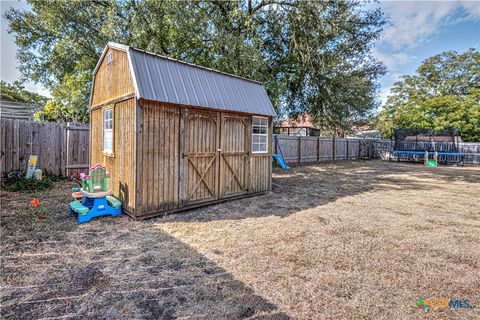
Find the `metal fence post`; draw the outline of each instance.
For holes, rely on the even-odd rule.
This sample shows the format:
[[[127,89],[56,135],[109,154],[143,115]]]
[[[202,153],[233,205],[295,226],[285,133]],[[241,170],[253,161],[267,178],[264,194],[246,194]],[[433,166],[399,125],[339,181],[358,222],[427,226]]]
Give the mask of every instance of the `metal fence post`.
[[[361,148],[362,144],[360,139],[358,139],[358,153],[357,160],[360,160],[361,158]]]
[[[336,158],[335,151],[336,153],[336,146],[335,146],[336,144],[335,137],[332,137],[332,157],[334,162]]]
[[[349,140],[347,136],[346,141],[346,160],[349,160]]]
[[[301,157],[302,159],[301,152],[302,152],[301,147],[301,136],[299,136],[298,139],[298,163],[301,163]]]
[[[317,140],[317,162],[320,162],[320,138],[318,135]]]

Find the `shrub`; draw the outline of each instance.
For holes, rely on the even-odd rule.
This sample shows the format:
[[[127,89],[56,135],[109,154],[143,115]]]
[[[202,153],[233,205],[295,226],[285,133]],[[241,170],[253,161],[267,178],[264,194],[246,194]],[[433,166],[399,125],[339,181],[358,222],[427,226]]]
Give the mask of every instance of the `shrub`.
[[[53,184],[53,181],[58,181],[58,177],[47,174],[45,176],[42,180],[38,180],[34,178],[28,178],[24,177],[21,173],[16,172],[12,172],[5,175],[3,180],[1,184],[1,189],[12,191],[27,192],[32,192],[44,190],[52,188]]]

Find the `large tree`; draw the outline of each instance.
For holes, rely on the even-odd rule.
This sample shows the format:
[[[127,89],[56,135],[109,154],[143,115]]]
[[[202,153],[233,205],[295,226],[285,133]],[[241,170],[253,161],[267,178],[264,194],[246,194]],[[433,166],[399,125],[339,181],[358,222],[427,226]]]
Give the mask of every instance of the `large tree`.
[[[353,1],[251,0],[235,1],[144,1],[127,0],[116,2],[92,1],[30,1],[31,11],[8,10],[5,16],[16,39],[20,69],[25,78],[40,82],[51,89],[53,96],[70,109],[86,110],[91,74],[103,47],[109,39],[133,46],[264,82],[276,109],[282,113],[296,114],[307,111],[325,128],[346,129],[353,122],[366,116],[376,105],[374,95],[377,88],[377,79],[383,72],[383,66],[372,57],[370,49],[374,40],[378,38],[387,20],[379,10],[362,9],[362,3]],[[68,96],[71,90],[76,98]]]
[[[480,53],[473,48],[464,53],[460,54],[453,51],[445,52],[427,59],[423,62],[414,75],[403,75],[400,81],[396,82],[386,103],[379,116],[378,125],[384,136],[390,136],[394,128],[426,128],[441,129],[449,127],[457,127],[465,141],[480,141]]]

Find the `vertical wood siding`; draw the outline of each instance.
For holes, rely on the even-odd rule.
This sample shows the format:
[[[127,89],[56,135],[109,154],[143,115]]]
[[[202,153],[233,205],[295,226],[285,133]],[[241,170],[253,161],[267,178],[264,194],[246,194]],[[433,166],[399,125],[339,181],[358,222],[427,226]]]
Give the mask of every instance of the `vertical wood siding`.
[[[179,110],[177,107],[167,106],[151,102],[146,102],[137,108],[138,115],[137,150],[137,207],[135,213],[137,217],[157,212],[172,210],[178,207],[179,199],[178,187],[179,165]]]
[[[219,160],[217,151],[219,138],[219,113],[213,112],[201,112],[187,109],[183,113],[183,119],[184,135],[179,138],[183,140],[183,150],[180,150],[182,157],[181,163],[182,167],[183,177],[180,177],[183,197],[180,206],[189,205],[195,203],[216,200],[218,196],[218,184],[217,184],[219,168],[218,163]]]
[[[271,190],[272,186],[272,144],[273,139],[272,138],[273,122],[271,117],[269,120],[269,147],[267,150],[270,152],[263,154],[253,154],[250,159],[250,187],[249,192],[252,193],[261,192]]]
[[[272,189],[270,185],[271,179],[271,155],[253,155],[251,158],[251,183],[250,192],[253,193],[265,191]]]
[[[251,156],[251,117],[232,113],[224,113],[155,102],[142,101],[137,108],[137,181],[136,204],[135,217],[151,216],[157,213],[179,210],[183,207],[196,206],[225,198],[250,193],[271,190],[271,152],[259,155]]]
[[[134,186],[135,178],[135,150],[134,131],[135,125],[134,107],[135,103],[133,98],[116,103],[113,105],[108,105],[101,109],[98,109],[91,112],[91,152],[90,165],[99,162],[103,163],[111,175],[109,182],[109,189],[112,190],[113,194],[121,200],[124,207],[128,211],[133,213],[135,206],[135,190]],[[114,124],[113,129],[114,150],[112,156],[103,154],[103,110],[108,108],[113,108],[114,112],[113,117]]]
[[[103,149],[103,136],[102,109],[99,109],[91,111],[90,116],[90,151],[91,149],[90,156],[90,166],[94,164],[99,162],[103,162],[103,157],[102,153]]]
[[[113,57],[112,63],[108,64],[105,58],[103,60],[95,75],[93,90],[92,107],[96,106],[122,96],[132,93],[135,91],[129,65],[127,53],[122,51],[109,48],[105,57],[110,53],[112,53]]]
[[[220,193],[219,197],[222,198],[247,193],[248,189],[249,175],[250,146],[251,136],[250,132],[251,124],[251,117],[242,116],[227,114],[223,114],[221,126],[221,160],[220,171],[221,175],[220,180]]]

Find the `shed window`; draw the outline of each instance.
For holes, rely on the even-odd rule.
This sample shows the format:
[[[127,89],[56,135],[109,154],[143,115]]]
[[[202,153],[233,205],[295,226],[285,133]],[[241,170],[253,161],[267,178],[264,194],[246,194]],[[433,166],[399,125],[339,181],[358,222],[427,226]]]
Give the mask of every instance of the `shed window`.
[[[107,54],[106,58],[107,64],[110,64],[112,62],[113,58],[113,56],[111,52]]]
[[[266,153],[268,150],[268,119],[259,117],[253,117],[252,130],[253,130],[252,135],[252,141],[253,153]]]
[[[113,154],[113,109],[108,109],[103,112],[103,149],[105,153]]]

